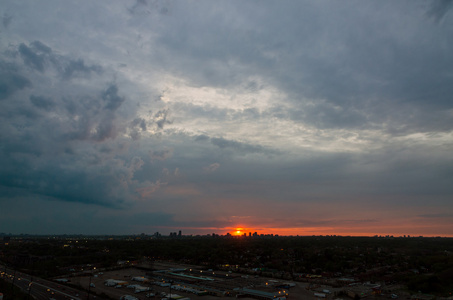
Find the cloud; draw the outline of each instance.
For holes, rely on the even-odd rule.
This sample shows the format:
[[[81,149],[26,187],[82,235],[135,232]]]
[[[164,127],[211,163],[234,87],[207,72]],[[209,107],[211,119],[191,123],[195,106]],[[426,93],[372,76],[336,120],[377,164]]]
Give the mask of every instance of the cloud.
[[[30,102],[38,108],[49,111],[50,110],[55,106],[55,105],[54,101],[50,98],[43,97],[39,96],[30,95]]]
[[[12,19],[12,16],[7,13],[4,13],[2,18],[2,22],[3,26],[7,29],[11,23]]]
[[[32,86],[32,84],[30,80],[24,76],[14,71],[14,69],[10,66],[5,63],[0,63],[0,67],[3,69],[0,72],[0,100],[4,100],[14,94],[15,92],[23,89]]]
[[[25,45],[25,44],[21,43],[18,48],[19,52],[25,63],[27,65],[35,69],[40,72],[44,71],[45,62],[46,62],[44,55],[42,54],[37,53],[30,48]]]
[[[418,217],[431,219],[432,218],[436,219],[439,218],[443,219],[446,218],[452,218],[453,216],[452,214],[444,213],[439,213],[435,214],[424,214],[418,215]]]
[[[434,0],[436,1],[431,1],[431,4],[429,9],[426,13],[428,17],[432,18],[435,22],[439,23],[453,7],[453,1],[449,0]]]
[[[99,75],[103,73],[103,68],[98,64],[87,65],[84,60],[80,58],[76,59],[53,52],[52,49],[41,41],[36,40],[32,42],[27,46],[23,43],[20,44],[18,48],[18,52],[26,65],[42,73],[44,72],[45,68],[52,68],[58,72],[63,79],[69,80],[75,78],[89,78],[92,73]]]
[[[71,78],[77,75],[80,76],[84,76],[88,75],[92,72],[94,72],[99,74],[102,72],[102,68],[98,65],[86,66],[83,60],[79,59],[77,60],[70,60],[64,68],[63,71],[63,77],[67,79]]]
[[[281,228],[294,224],[324,228],[368,226],[378,228],[392,217],[408,224],[415,218],[444,221],[427,215],[448,209],[453,191],[451,185],[453,126],[452,86],[453,44],[451,26],[438,26],[450,22],[452,2],[436,1],[421,5],[412,1],[355,3],[291,2],[283,4],[275,2],[200,3],[137,0],[125,5],[121,3],[88,2],[81,4],[67,3],[6,1],[3,5],[3,29],[0,44],[0,134],[0,186],[3,202],[12,204],[17,200],[27,204],[58,203],[63,217],[77,210],[86,220],[95,215],[132,221],[124,226],[131,232],[140,228],[153,229],[143,224],[134,228],[133,216],[142,211],[162,220],[166,226],[231,226],[239,210],[261,225],[272,221]],[[49,213],[35,218],[36,227],[44,220],[59,215]],[[47,225],[64,223],[56,219]],[[94,213],[84,215],[84,208]]]
[[[169,109],[162,109],[164,110],[159,110],[154,116],[155,123],[156,123],[159,129],[163,129],[165,124],[172,124],[172,122],[171,121],[167,119],[167,117],[169,113]]]
[[[199,135],[195,137],[195,141],[209,141],[210,139],[208,136],[204,135]]]
[[[105,102],[105,108],[110,109],[108,110],[114,111],[118,109],[124,101],[125,100],[124,98],[119,96],[118,93],[118,87],[114,84],[112,84],[103,92],[101,96],[102,98]]]
[[[38,159],[24,153],[20,161],[15,153],[9,157],[3,154],[1,160],[4,168],[0,174],[1,180],[1,189],[6,192],[15,191],[29,197],[36,195],[43,196],[49,199],[57,199],[61,201],[77,202],[118,208],[130,205],[134,197],[130,197],[141,184],[134,179],[134,174],[142,167],[143,162],[140,158],[134,157],[129,161],[118,159],[108,159],[102,162],[99,154],[94,154],[90,157],[82,158],[70,153],[66,154],[60,154],[51,161],[48,153],[44,154]]]
[[[252,153],[256,153],[271,154],[276,153],[276,151],[269,149],[264,148],[263,146],[259,145],[248,144],[236,141],[224,139],[225,138],[211,138],[211,143],[221,149],[226,149],[224,150],[231,149],[242,154]]]
[[[55,108],[67,122],[59,129],[61,136],[68,140],[89,140],[101,142],[110,139],[116,138],[120,132],[126,131],[128,126],[123,121],[119,120],[117,111],[126,99],[118,94],[118,88],[116,84],[110,84],[107,88],[96,95],[84,96],[77,95],[73,97],[67,96],[62,99],[58,103],[58,107]]]
[[[150,198],[152,195],[154,193],[163,186],[167,185],[167,183],[162,183],[159,181],[154,182],[156,183],[152,183],[145,187],[138,188],[137,191],[140,194],[141,198]]]
[[[171,157],[173,153],[173,150],[171,149],[164,149],[162,150],[150,150],[149,153],[151,160],[165,160]]]
[[[204,172],[209,173],[211,173],[217,170],[220,166],[220,164],[218,163],[213,163],[208,166],[203,168]]]
[[[160,228],[176,224],[174,220],[175,216],[169,213],[163,212],[141,212],[137,213],[131,215],[127,217],[128,221],[136,226],[145,226],[148,230],[152,228],[156,228],[156,227]],[[148,234],[155,233],[153,232],[148,232]]]
[[[51,48],[39,41],[35,41],[31,43],[30,42],[30,46],[40,52],[47,54],[51,54],[52,50]],[[20,49],[20,48],[22,45],[18,48]]]
[[[192,139],[197,143],[195,144],[205,145],[209,142],[209,144],[214,146],[225,152],[218,152],[224,154],[228,153],[232,155],[239,155],[241,156],[253,154],[276,155],[281,154],[280,151],[274,148],[265,147],[260,145],[245,143],[233,140],[226,139],[221,137],[210,137],[206,135],[197,135]]]
[[[38,197],[42,199],[88,204],[118,209],[127,207],[139,199],[136,189],[148,185],[147,181],[138,181],[134,175],[140,171],[145,163],[140,157],[126,155],[129,139],[125,134],[131,129],[140,132],[146,131],[146,120],[139,118],[127,103],[127,98],[121,95],[120,89],[116,83],[111,83],[111,77],[105,78],[97,77],[85,82],[93,72],[99,76],[104,75],[96,65],[86,65],[83,59],[76,60],[61,54],[40,41],[35,40],[28,45],[21,43],[16,48],[19,55],[15,56],[13,51],[1,55],[3,67],[0,72],[0,94],[3,104],[2,119],[0,128],[5,146],[0,151],[0,160],[2,167],[0,174],[0,188],[5,195],[28,198]],[[38,72],[29,72],[30,68]]]
[[[145,119],[141,118],[135,118],[130,124],[129,128],[130,130],[130,135],[133,140],[137,140],[140,138],[141,134],[141,132],[146,132],[147,128],[147,124]]]

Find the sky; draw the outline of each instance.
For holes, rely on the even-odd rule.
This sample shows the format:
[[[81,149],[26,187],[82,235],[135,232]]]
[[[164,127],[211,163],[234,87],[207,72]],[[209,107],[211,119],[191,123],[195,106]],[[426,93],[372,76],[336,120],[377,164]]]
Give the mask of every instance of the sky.
[[[119,1],[23,1],[3,0],[0,7],[0,232],[16,234],[167,234],[181,230],[183,234],[223,234],[236,231],[296,235],[394,235],[453,236],[453,1],[236,1],[123,0]]]

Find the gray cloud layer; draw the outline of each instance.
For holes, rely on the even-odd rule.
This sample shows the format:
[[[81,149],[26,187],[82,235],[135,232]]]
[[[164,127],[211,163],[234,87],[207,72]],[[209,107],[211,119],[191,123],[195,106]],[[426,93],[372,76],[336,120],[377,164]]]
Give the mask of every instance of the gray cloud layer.
[[[305,1],[273,2],[148,1],[59,3],[6,1],[3,6],[0,46],[0,166],[0,207],[14,207],[18,213],[21,203],[47,203],[53,200],[61,205],[61,214],[70,214],[74,207],[95,207],[104,221],[113,216],[148,214],[166,226],[213,227],[229,226],[234,218],[229,205],[239,203],[244,206],[243,216],[275,220],[281,228],[283,216],[301,226],[331,226],[336,223],[337,209],[328,210],[324,220],[310,220],[323,204],[360,206],[360,219],[378,228],[388,211],[404,211],[402,222],[411,222],[415,219],[431,220],[451,209],[453,162],[451,155],[453,144],[453,76],[452,1],[382,1],[329,3]],[[129,230],[156,230],[157,222],[148,222],[142,217]],[[356,224],[358,219],[343,211],[337,224]],[[39,215],[27,224],[40,221]],[[77,212],[86,218],[82,208]]]

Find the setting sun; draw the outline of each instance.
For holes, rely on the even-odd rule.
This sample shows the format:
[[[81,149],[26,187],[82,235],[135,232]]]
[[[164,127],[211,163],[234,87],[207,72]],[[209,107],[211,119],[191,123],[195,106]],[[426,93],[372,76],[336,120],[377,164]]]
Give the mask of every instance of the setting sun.
[[[247,236],[252,234],[255,230],[251,228],[245,227],[234,227],[229,229],[231,230],[229,231],[232,236],[242,236],[247,235]]]
[[[241,227],[236,227],[238,228],[234,228],[234,230],[230,233],[235,236],[240,236],[244,234],[245,230],[245,229]]]

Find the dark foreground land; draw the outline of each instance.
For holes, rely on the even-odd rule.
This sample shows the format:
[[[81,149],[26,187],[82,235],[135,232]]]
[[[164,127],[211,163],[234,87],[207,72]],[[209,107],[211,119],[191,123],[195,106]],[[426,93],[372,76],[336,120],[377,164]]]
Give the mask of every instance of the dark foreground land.
[[[320,292],[327,287],[336,294],[326,294],[326,298],[334,299],[341,298],[381,297],[386,298],[396,294],[392,288],[398,286],[399,298],[404,290],[405,298],[440,297],[451,297],[453,292],[453,239],[449,238],[338,237],[330,236],[296,237],[183,237],[153,237],[143,235],[129,237],[45,236],[24,236],[4,238],[0,246],[0,261],[4,269],[16,270],[42,279],[75,278],[69,281],[85,290],[89,289],[89,279],[100,283],[106,279],[104,273],[128,270],[133,267],[146,277],[162,267],[162,262],[171,262],[173,266],[181,266],[189,276],[195,275],[190,272],[209,272],[211,277],[235,276],[241,284],[249,280],[253,286],[253,278],[266,278],[262,284],[290,282],[296,283],[296,288],[313,293]],[[359,292],[358,286],[369,287],[366,294]],[[189,265],[195,269],[189,272],[185,267]],[[110,297],[104,294],[104,299]]]

